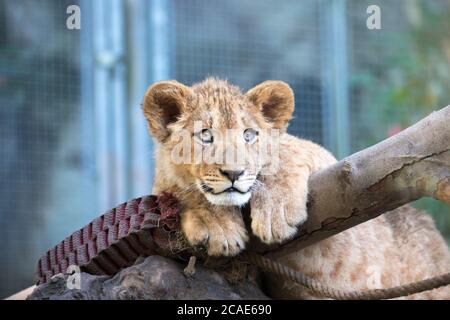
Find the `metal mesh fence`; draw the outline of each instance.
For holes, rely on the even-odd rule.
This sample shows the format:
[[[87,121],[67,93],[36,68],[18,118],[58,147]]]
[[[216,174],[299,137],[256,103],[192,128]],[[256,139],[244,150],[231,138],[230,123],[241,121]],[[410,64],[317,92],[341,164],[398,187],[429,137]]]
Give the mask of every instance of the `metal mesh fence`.
[[[297,98],[295,117],[288,129],[292,133],[319,142],[323,142],[322,119],[322,86],[320,77],[321,67],[320,29],[321,21],[319,12],[320,6],[319,1],[259,1],[261,2],[235,0],[223,2],[208,2],[196,0],[172,1],[174,27],[171,46],[175,52],[174,62],[172,66],[173,77],[189,85],[210,76],[224,78],[246,90],[264,80],[273,79],[287,81],[292,87]]]
[[[82,130],[80,100],[80,32],[66,29],[66,7],[78,1],[39,1],[15,1],[1,0],[0,6],[0,140],[2,147],[0,161],[0,240],[3,249],[0,266],[0,297],[30,285],[36,259],[51,245],[72,231],[80,222],[79,212],[90,209],[93,182],[87,175],[83,149],[85,142],[80,138]]]

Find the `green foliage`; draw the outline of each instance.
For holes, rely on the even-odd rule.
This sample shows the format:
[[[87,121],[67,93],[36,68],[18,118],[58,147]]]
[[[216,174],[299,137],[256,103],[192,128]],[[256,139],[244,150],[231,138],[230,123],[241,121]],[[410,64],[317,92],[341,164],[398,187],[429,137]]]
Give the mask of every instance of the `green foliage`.
[[[359,130],[362,135],[353,135],[360,138],[355,147],[359,149],[375,143],[400,130],[413,124],[433,111],[450,104],[450,2],[441,2],[436,6],[436,2],[416,1],[407,5],[414,5],[417,16],[407,19],[407,25],[399,32],[385,32],[379,40],[384,43],[385,52],[381,53],[382,64],[376,65],[377,70],[366,70],[355,75],[352,79],[355,87],[364,92],[364,107],[357,120],[363,123],[365,130]],[[450,242],[450,207],[432,199],[423,199],[414,203],[415,206],[431,213],[440,229]]]

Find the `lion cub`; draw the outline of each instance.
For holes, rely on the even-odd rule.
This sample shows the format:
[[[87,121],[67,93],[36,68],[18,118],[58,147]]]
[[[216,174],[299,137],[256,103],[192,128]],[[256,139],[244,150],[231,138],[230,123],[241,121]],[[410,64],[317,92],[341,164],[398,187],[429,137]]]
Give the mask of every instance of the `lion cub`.
[[[311,173],[336,161],[330,153],[314,143],[296,138],[286,133],[286,128],[294,110],[294,93],[287,84],[279,81],[267,81],[242,94],[239,88],[221,80],[210,78],[189,88],[175,81],[164,81],[152,85],[145,94],[143,109],[151,133],[158,143],[156,155],[156,172],[153,193],[172,192],[179,198],[183,209],[181,221],[183,232],[191,245],[205,244],[209,255],[235,256],[244,248],[248,237],[239,208],[250,201],[251,207],[252,232],[264,242],[269,244],[283,241],[294,234],[297,226],[306,219],[307,181]]]
[[[294,137],[285,132],[294,110],[294,95],[289,86],[281,81],[266,81],[244,93],[226,81],[210,78],[189,88],[175,81],[163,81],[150,86],[145,95],[143,109],[150,132],[157,142],[155,177],[153,193],[170,192],[177,196],[182,206],[181,223],[183,232],[191,245],[205,245],[211,256],[233,256],[243,250],[248,239],[240,208],[250,201],[251,207],[251,231],[265,243],[278,243],[292,236],[298,227],[307,217],[306,207],[309,176],[314,172],[337,161],[330,153],[314,143]],[[394,211],[359,225],[283,258],[281,262],[328,285],[347,290],[385,288],[420,280],[450,271],[450,252],[429,216],[406,205]],[[269,295],[274,298],[316,298],[308,290],[293,283],[267,275]],[[450,298],[450,286],[407,297],[410,298]]]

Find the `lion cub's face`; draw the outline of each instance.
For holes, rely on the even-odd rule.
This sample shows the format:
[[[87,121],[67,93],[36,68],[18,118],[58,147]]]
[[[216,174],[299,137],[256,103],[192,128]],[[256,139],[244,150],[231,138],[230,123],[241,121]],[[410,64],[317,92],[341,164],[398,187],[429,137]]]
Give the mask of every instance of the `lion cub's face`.
[[[219,123],[215,122],[208,113],[204,113],[205,117],[210,119],[195,120],[194,130],[189,130],[191,138],[192,149],[196,149],[193,153],[199,155],[200,160],[189,166],[189,170],[198,188],[212,204],[221,205],[244,205],[250,198],[251,192],[256,185],[256,179],[262,166],[258,148],[260,144],[260,129],[253,120],[247,122],[243,118],[238,119],[239,124],[234,128],[224,127],[220,123],[225,120],[222,116],[218,116]]]
[[[262,168],[270,163],[274,155],[272,151],[275,137],[284,132],[294,109],[294,100],[292,91],[287,84],[276,81],[267,81],[245,93],[224,81],[210,78],[189,88],[175,81],[166,81],[154,84],[148,90],[145,97],[143,108],[151,133],[165,149],[170,151],[172,164],[183,170],[183,175],[188,177],[185,189],[196,187],[211,204],[241,206],[249,201],[253,189],[258,186],[257,178]]]

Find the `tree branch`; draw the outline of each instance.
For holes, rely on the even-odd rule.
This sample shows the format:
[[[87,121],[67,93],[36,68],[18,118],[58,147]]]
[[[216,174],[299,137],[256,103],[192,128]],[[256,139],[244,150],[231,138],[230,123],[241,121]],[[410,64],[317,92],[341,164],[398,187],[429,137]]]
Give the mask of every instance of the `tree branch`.
[[[432,197],[450,204],[450,105],[434,113],[402,132],[360,152],[354,154],[327,168],[312,175],[310,179],[310,198],[309,217],[295,238],[279,247],[266,249],[271,257],[279,257],[296,251],[396,208],[400,206],[423,197]]]

